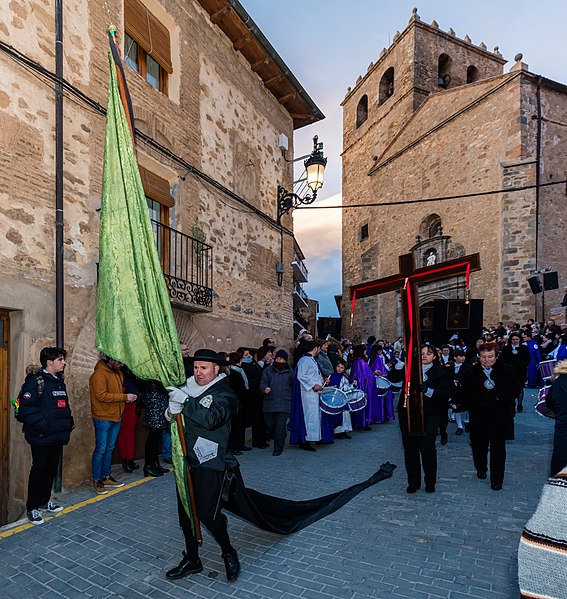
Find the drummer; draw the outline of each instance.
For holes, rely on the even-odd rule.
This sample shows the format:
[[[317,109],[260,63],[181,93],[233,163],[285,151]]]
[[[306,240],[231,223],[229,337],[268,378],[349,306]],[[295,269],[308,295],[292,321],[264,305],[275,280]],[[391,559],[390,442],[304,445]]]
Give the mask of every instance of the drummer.
[[[334,373],[330,377],[328,386],[337,388],[346,393],[356,388],[355,385],[351,385],[345,373],[346,372],[347,364],[345,360],[339,359],[335,367]],[[341,416],[334,422],[339,422],[339,424],[335,424],[334,433],[335,438],[346,439],[350,439],[353,437],[348,433],[353,430],[348,406],[345,406]],[[322,428],[324,419],[322,414]]]

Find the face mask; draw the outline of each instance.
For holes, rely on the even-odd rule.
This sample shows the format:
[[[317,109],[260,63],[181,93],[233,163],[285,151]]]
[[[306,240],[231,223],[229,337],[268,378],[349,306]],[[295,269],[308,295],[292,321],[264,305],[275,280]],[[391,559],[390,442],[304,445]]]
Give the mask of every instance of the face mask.
[[[252,362],[252,357],[245,357],[240,360],[244,363],[248,363]]]
[[[287,365],[287,363],[275,362],[274,361],[273,365],[275,369],[279,370],[283,370]]]

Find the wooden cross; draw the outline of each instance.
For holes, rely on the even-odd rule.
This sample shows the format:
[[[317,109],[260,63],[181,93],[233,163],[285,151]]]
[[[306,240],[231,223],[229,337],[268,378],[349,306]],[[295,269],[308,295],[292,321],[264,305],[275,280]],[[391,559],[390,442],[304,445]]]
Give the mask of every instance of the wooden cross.
[[[460,275],[466,275],[466,302],[469,302],[469,273],[480,270],[480,257],[478,253],[433,265],[415,269],[413,265],[413,254],[399,256],[399,273],[391,276],[350,287],[350,295],[352,302],[352,317],[356,300],[393,291],[401,291],[405,346],[407,354],[406,371],[406,380],[403,388],[404,398],[404,405],[407,409],[408,425],[411,434],[423,434],[425,430],[424,419],[423,394],[418,390],[423,383],[421,364],[421,339],[418,294],[418,285],[439,281]]]

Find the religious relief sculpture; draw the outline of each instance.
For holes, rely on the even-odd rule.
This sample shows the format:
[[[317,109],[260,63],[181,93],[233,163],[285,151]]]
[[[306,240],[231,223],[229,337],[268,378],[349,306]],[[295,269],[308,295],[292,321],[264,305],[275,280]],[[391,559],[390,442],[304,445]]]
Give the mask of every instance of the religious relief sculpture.
[[[425,265],[427,266],[431,266],[436,264],[437,258],[437,253],[434,249],[430,249],[424,256],[425,260]]]

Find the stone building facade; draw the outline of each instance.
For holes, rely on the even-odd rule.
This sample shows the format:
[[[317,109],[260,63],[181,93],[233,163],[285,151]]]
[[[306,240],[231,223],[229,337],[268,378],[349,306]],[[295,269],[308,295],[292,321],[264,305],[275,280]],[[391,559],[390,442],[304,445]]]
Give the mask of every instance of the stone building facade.
[[[479,251],[482,270],[472,275],[471,298],[483,298],[485,323],[522,321],[535,315],[542,319],[541,296],[533,296],[526,280],[537,270],[550,266],[559,272],[560,287],[567,283],[567,250],[562,238],[567,218],[566,185],[545,185],[566,180],[565,157],[567,150],[567,86],[531,73],[520,55],[506,74],[498,47],[489,52],[484,43],[473,44],[467,36],[460,40],[452,30],[442,31],[436,22],[426,25],[415,11],[406,28],[356,82],[343,101],[343,206],[358,205],[343,211],[343,335],[360,340],[372,334],[393,338],[401,333],[400,301],[392,293],[359,301],[350,327],[349,286],[398,273],[398,256],[413,252],[415,268]],[[455,279],[420,289],[420,305],[435,299],[464,299],[464,281]],[[562,290],[546,292],[545,307],[560,306]],[[387,206],[399,201],[412,203]],[[441,197],[447,200],[422,201]]]
[[[324,117],[240,4],[233,0],[109,0],[103,3],[73,0],[64,3],[63,26],[64,69],[63,174],[64,228],[64,344],[69,353],[66,377],[77,427],[64,457],[63,483],[66,487],[89,479],[93,438],[87,382],[98,355],[94,347],[99,216],[108,74],[108,26],[115,24],[133,104],[138,159],[158,242],[167,237],[169,250],[182,237],[192,250],[182,260],[201,274],[173,272],[176,285],[184,284],[191,292],[171,297],[180,336],[192,350],[205,346],[220,350],[261,343],[262,338],[274,335],[283,346],[293,340],[293,223],[290,214],[283,217],[283,229],[276,222],[276,185],[292,186],[293,173],[281,150],[283,135],[290,142],[287,159],[293,156],[293,130]],[[56,343],[54,82],[55,60],[55,19],[53,2],[33,1],[7,5],[0,18],[0,238],[0,318],[2,326],[0,353],[0,433],[2,488],[0,495],[0,524],[22,514],[30,454],[8,404],[23,382],[25,366],[36,360],[42,346]],[[280,282],[276,274],[276,262],[286,265]]]

